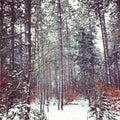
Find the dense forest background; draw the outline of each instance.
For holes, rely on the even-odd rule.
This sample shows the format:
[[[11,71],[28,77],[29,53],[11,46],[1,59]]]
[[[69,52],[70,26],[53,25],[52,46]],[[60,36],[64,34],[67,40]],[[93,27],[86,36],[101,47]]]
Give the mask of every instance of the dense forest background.
[[[116,116],[120,108],[117,103],[120,101],[120,0],[47,0],[0,0],[0,120],[5,115],[7,120],[14,120],[15,115],[18,115],[20,120],[29,120],[31,109],[30,104],[37,99],[39,101],[40,115],[44,116],[44,105],[49,106],[49,102],[54,96],[58,101],[58,110],[64,110],[63,106],[76,99],[83,97],[89,100],[89,104],[92,112],[95,111],[96,116],[96,120],[102,120],[103,116],[105,110],[114,111]],[[101,111],[101,115],[98,115],[96,109],[98,106]],[[20,112],[11,111],[11,110],[17,108]],[[102,42],[102,47],[100,43],[100,42]],[[109,116],[111,120],[113,119]],[[39,119],[43,120],[43,118]]]

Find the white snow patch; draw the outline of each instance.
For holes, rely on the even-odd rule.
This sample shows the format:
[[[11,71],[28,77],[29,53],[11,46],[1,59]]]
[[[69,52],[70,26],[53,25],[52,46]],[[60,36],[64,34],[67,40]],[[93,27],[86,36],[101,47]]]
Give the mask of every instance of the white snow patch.
[[[88,120],[88,112],[89,108],[88,105],[88,101],[82,100],[78,100],[80,101],[74,101],[69,105],[65,105],[63,109],[64,109],[63,111],[61,110],[58,111],[57,109],[57,105],[53,105],[55,106],[51,105],[49,107],[49,112],[47,112],[47,108],[45,112],[46,112],[46,117],[47,115],[48,120]],[[93,118],[89,118],[89,120],[94,120]]]

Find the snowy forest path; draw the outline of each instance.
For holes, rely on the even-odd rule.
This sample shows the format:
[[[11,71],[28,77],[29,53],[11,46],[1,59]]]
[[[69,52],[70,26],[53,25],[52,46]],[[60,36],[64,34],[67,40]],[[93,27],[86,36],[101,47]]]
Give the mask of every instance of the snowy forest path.
[[[58,112],[57,107],[56,105],[50,105],[49,110],[49,112],[46,111],[46,115],[48,120],[87,120],[88,118],[87,119],[88,115],[88,112],[89,108],[86,102],[87,101],[82,101],[82,102],[80,101],[79,103],[75,104],[66,105],[64,106],[64,110],[62,110],[64,111],[60,110]],[[93,120],[91,119],[89,118],[89,120]]]

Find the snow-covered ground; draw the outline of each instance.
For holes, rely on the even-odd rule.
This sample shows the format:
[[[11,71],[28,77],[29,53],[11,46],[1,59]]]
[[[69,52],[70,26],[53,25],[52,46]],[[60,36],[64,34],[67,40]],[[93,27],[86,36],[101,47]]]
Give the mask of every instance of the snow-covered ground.
[[[62,110],[57,111],[59,110],[57,110],[57,105],[53,105],[51,104],[49,108],[49,112],[48,113],[46,109],[46,113],[45,111],[48,120],[88,120],[88,112],[89,108],[88,106],[88,102],[84,100],[78,100],[80,101],[75,101],[73,102],[69,105],[65,105],[62,112]],[[89,118],[89,120],[93,120],[95,119]]]
[[[84,99],[79,99],[81,100],[74,101],[71,103],[67,105],[64,105],[63,110],[64,111],[60,110],[58,112],[57,105],[57,104],[55,100],[53,100],[50,104],[49,108],[49,112],[47,111],[47,107],[46,105],[45,109],[46,107],[45,112],[47,119],[48,120],[95,120],[95,118],[91,117],[93,118],[88,117],[90,116],[90,112],[89,111],[90,109],[88,105],[88,101]],[[120,120],[120,116],[118,116],[117,115],[116,120]],[[104,117],[104,120],[109,120],[105,118],[107,117]]]
[[[31,105],[30,120],[46,120],[46,119],[43,118],[47,118],[47,120],[92,120],[96,120],[93,118],[89,118],[90,114],[89,110],[90,110],[89,106],[88,105],[88,101],[84,99],[76,100],[66,105],[65,104],[63,108],[63,112],[62,110],[58,110],[57,105],[57,100],[54,99],[50,101],[49,109],[49,113],[48,110],[48,106],[45,105],[45,110],[42,115],[41,113],[40,115],[39,110],[39,102],[38,100],[34,101]],[[9,112],[11,113],[9,113],[11,117],[14,116],[12,113],[16,114],[16,115],[13,120],[23,120],[25,119],[20,119],[19,112],[21,113],[22,112],[17,109],[18,108],[14,108]],[[4,116],[3,118],[2,116],[2,120],[12,120],[10,119],[9,119]],[[117,120],[120,120],[120,116],[119,117],[118,115]],[[105,118],[104,118],[104,120],[109,120]],[[23,107],[21,106],[21,108],[25,108]],[[24,109],[21,110],[24,111]],[[45,111],[45,115],[44,113]]]

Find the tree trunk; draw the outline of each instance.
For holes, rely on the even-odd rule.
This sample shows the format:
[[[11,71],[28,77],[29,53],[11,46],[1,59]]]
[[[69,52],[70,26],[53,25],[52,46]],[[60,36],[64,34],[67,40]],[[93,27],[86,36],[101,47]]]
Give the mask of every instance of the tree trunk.
[[[38,87],[38,90],[40,94],[39,98],[40,104],[40,112],[42,113],[44,108],[45,96],[45,87],[44,89],[45,83],[44,83],[45,81],[43,80],[47,79],[45,77],[45,65],[44,50],[44,42],[43,27],[43,17],[42,13],[43,15],[42,4],[42,0],[38,0],[37,3],[35,10],[36,10],[37,16],[36,15],[37,19],[36,26],[35,25],[36,29],[37,34],[36,32],[37,37],[36,40],[37,38],[37,43],[38,43],[37,47],[37,51],[38,59],[37,57],[38,61],[37,59],[38,63],[38,82],[39,80],[38,85],[39,83]]]
[[[116,25],[114,32],[115,35],[113,36],[114,38],[114,44],[113,42],[114,46],[114,54],[115,62],[114,60],[115,64],[115,68],[116,82],[115,81],[117,88],[118,86],[120,90],[120,79],[119,81],[120,77],[119,79],[120,75],[120,58],[119,60],[120,52],[120,1],[118,0],[116,2],[117,7],[116,5],[116,12],[115,10],[116,14],[116,18],[117,16],[115,27]]]
[[[26,102],[29,106],[30,104],[30,92],[31,82],[30,84],[31,78],[31,0],[25,0],[25,40],[27,43],[27,53],[28,51],[27,59],[28,57],[27,62],[27,67],[28,67],[27,71],[28,75],[27,73],[27,78],[26,82],[27,86],[26,87],[27,91],[26,95],[27,94]],[[29,117],[30,107],[27,107],[27,111],[25,120],[29,120],[30,118]]]
[[[59,97],[60,105],[60,109],[63,110],[63,51],[62,36],[62,18],[61,13],[62,15],[61,1],[59,0],[57,0],[57,14],[58,22],[57,20],[58,24],[58,32],[59,46],[59,76],[60,74],[59,79],[59,84],[60,82],[59,87]]]
[[[2,38],[3,34],[3,17],[4,19],[3,12],[4,11],[3,8],[4,0],[1,0],[0,3],[1,8],[0,11],[0,83],[1,85],[2,78],[3,74],[2,76],[3,72],[2,74],[3,62],[3,58],[2,51],[1,51],[3,47],[3,42]]]
[[[15,29],[15,25],[14,27],[15,23],[15,7],[14,9],[15,5],[14,0],[12,0],[11,9],[11,14],[12,12],[11,19],[11,34],[13,37],[11,39],[11,52],[12,50],[11,59],[11,67],[13,71],[14,69],[14,59],[15,61],[14,56],[14,39]]]
[[[108,44],[107,34],[105,22],[105,17],[104,13],[99,10],[98,12],[99,16],[101,29],[103,42],[104,52],[105,66],[105,73],[107,85],[108,86],[112,84],[111,77],[110,67],[109,62],[109,57]]]
[[[52,99],[53,93],[52,83],[52,79],[50,78],[52,78],[51,71],[52,71],[50,62],[48,60],[49,64],[48,66],[48,70],[49,78],[48,76],[49,85],[50,95],[50,99]],[[51,58],[51,57],[50,56],[50,58]],[[49,60],[50,60],[50,59],[49,58]]]
[[[58,81],[58,69],[57,65],[58,67],[56,52],[55,54],[55,60],[54,64],[55,74],[55,88],[56,92],[55,90],[56,96],[56,98],[59,99],[59,91],[58,84],[59,86]],[[59,106],[58,107],[59,109]]]

